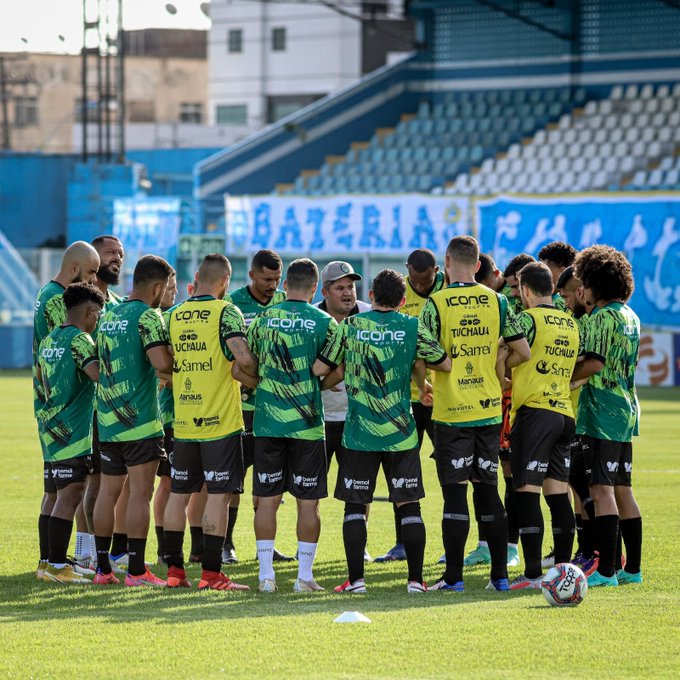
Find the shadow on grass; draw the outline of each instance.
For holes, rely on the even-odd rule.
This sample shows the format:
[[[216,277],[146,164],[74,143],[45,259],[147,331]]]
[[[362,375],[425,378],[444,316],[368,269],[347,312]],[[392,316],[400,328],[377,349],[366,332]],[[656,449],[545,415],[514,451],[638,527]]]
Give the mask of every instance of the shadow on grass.
[[[307,614],[326,614],[335,616],[345,610],[359,609],[371,613],[403,611],[422,608],[464,606],[484,601],[493,606],[521,597],[540,597],[539,593],[523,591],[508,593],[487,592],[488,572],[476,569],[465,575],[466,593],[434,592],[418,595],[406,594],[406,563],[402,562],[379,565],[368,564],[366,569],[367,595],[341,595],[333,593],[333,587],[346,579],[344,561],[324,561],[315,566],[315,579],[328,590],[317,594],[297,594],[292,592],[292,586],[297,574],[297,564],[276,566],[278,593],[265,595],[257,592],[257,579],[253,564],[239,565],[226,572],[236,581],[249,584],[253,590],[246,592],[197,591],[195,587],[200,573],[200,567],[192,566],[186,570],[194,586],[190,589],[174,590],[150,588],[126,588],[122,586],[63,586],[35,581],[34,573],[0,577],[0,618],[1,622],[60,621],[77,617],[96,618],[108,623],[144,621],[171,623],[296,616]],[[153,568],[157,574],[164,575],[164,567]]]

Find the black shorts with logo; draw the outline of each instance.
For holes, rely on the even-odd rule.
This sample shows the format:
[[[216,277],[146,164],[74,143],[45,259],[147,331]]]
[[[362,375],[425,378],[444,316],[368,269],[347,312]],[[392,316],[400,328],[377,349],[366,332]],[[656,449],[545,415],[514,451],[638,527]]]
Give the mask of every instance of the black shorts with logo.
[[[244,467],[246,470],[253,465],[254,447],[253,425],[254,415],[254,411],[248,411],[244,410],[242,414],[244,422],[244,430],[242,433],[242,444]]]
[[[253,495],[265,497],[277,496],[289,491],[294,497],[305,500],[315,500],[327,497],[327,465],[324,439],[312,441],[293,438],[255,437],[253,473]]]
[[[590,471],[590,485],[623,486],[632,486],[632,442],[622,442],[600,439],[584,435],[581,439],[586,469]]]
[[[92,463],[92,455],[85,455],[60,461],[50,462],[44,462],[44,493],[54,493],[65,488],[71,484],[78,483],[85,483],[87,476],[91,473]]]
[[[428,437],[433,444],[434,442],[434,426],[432,420],[432,407],[426,406],[420,402],[411,402],[412,411],[416,425],[419,445],[418,450],[420,451],[425,433],[427,433]],[[434,450],[430,457],[435,458]]]
[[[244,472],[241,433],[216,440],[197,442],[175,441],[171,474],[171,493],[186,494],[199,492],[205,482],[208,494],[242,493],[243,489]]]
[[[160,460],[157,472],[157,477],[171,477],[171,469],[173,457],[174,445],[174,430],[172,426],[166,426],[164,429],[164,448],[166,456]]]
[[[464,482],[474,479],[482,483],[494,485],[498,485],[498,455],[501,423],[474,427],[461,427],[434,423],[435,458],[439,480],[442,486]]]
[[[422,473],[418,447],[404,451],[393,452],[345,450],[341,461],[334,495],[336,499],[351,503],[368,504],[372,502],[377,480],[378,471],[382,465],[389,492],[389,500],[396,503],[417,501],[425,497],[422,479]]]
[[[553,411],[522,406],[517,411],[510,435],[511,447],[510,459],[513,479],[513,485],[515,489],[528,485],[542,486],[545,477],[568,483],[571,462],[571,449],[575,434],[575,419]]]
[[[329,470],[334,453],[336,456],[338,467],[340,467],[342,456],[346,450],[342,445],[342,439],[344,431],[345,421],[325,421],[325,446],[327,462],[327,468]]]
[[[125,442],[100,442],[101,460],[101,473],[113,476],[119,476],[127,474],[128,468],[138,465],[161,460],[166,455],[163,446],[163,437],[155,437],[147,439]]]

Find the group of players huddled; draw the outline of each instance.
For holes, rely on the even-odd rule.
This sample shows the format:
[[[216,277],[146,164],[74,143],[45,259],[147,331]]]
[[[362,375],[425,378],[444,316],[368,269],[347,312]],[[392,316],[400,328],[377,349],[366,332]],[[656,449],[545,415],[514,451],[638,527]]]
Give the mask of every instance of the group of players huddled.
[[[199,589],[249,590],[224,574],[221,566],[238,562],[232,538],[247,468],[252,466],[252,486],[260,593],[277,591],[274,561],[293,560],[275,549],[278,508],[286,491],[297,503],[298,572],[294,592],[323,591],[312,574],[320,532],[319,500],[327,496],[327,478],[334,453],[338,468],[334,496],[345,504],[342,534],[349,573],[336,592],[364,594],[368,513],[382,466],[395,515],[396,545],[375,562],[407,561],[407,592],[464,591],[463,566],[490,563],[489,590],[539,589],[546,562],[575,562],[586,572],[590,587],[641,582],[642,521],[631,489],[632,437],[638,433],[639,411],[634,380],[640,341],[640,322],[627,303],[633,292],[632,268],[622,253],[601,244],[580,251],[560,241],[543,246],[538,261],[526,253],[514,257],[502,274],[472,236],[456,236],[448,244],[442,273],[431,250],[417,249],[408,256],[406,276],[387,268],[372,279],[368,303],[357,300],[355,282],[361,279],[348,262],[333,261],[320,272],[310,259],[296,259],[284,273],[280,256],[267,249],[254,254],[249,272],[250,284],[228,294],[232,265],[218,252],[203,258],[185,301],[175,305],[177,288],[174,269],[160,257],[145,254],[136,264],[130,294],[121,300],[109,287],[119,283],[125,253],[117,237],[103,236],[67,247],[59,274],[39,291],[34,320],[34,398],[44,465],[44,493],[39,520],[40,556],[37,578],[56,583],[118,584],[118,573],[127,586],[188,587],[183,548],[187,519],[191,536],[190,561],[202,563]],[[419,501],[424,497],[420,450],[425,432],[430,437],[442,496],[443,576],[429,588],[422,579],[426,532]],[[164,579],[152,572],[144,558],[153,496],[159,564],[168,566]],[[466,558],[464,550],[470,527],[467,482],[471,482],[479,545]],[[553,553],[542,559],[544,531],[541,492],[551,513]],[[511,581],[507,566],[518,566],[520,538],[525,568]],[[74,520],[77,526],[75,556],[67,557]],[[504,502],[498,492],[499,460],[505,483]],[[319,284],[323,301],[312,305]]]

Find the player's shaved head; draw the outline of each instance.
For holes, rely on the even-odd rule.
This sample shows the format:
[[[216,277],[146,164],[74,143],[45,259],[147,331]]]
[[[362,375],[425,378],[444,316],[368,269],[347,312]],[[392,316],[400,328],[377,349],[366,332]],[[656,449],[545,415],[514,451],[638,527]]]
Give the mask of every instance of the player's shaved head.
[[[82,281],[92,283],[96,281],[96,275],[100,265],[100,258],[95,248],[84,241],[76,241],[63,252],[61,268],[56,280],[65,285]]]
[[[95,248],[85,241],[76,241],[65,249],[62,259],[62,266],[65,264],[69,265],[76,262],[78,263],[85,264],[94,259],[99,260],[98,254]]]
[[[197,274],[199,282],[211,285],[219,282],[226,277],[230,277],[232,272],[231,265],[227,257],[219,253],[212,253],[205,256],[200,265]]]

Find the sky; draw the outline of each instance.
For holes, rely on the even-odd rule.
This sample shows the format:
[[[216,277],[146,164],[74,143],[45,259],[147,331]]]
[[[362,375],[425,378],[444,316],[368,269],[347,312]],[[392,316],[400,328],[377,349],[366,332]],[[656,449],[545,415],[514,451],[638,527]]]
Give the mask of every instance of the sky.
[[[0,0],[0,52],[15,51],[75,53],[79,52],[82,44],[82,14],[83,0]],[[169,14],[165,8],[168,0],[123,0],[124,29],[130,30],[153,27],[162,28],[186,28],[209,29],[210,22],[200,9],[201,0],[170,0],[177,10],[174,16]],[[115,8],[118,0],[100,0],[102,7],[108,5]]]

